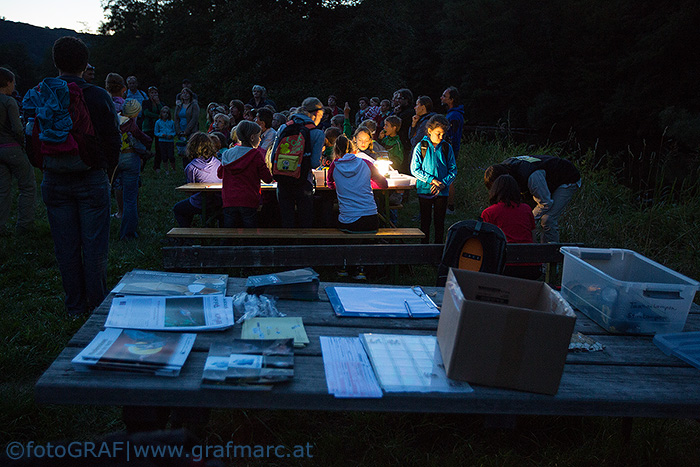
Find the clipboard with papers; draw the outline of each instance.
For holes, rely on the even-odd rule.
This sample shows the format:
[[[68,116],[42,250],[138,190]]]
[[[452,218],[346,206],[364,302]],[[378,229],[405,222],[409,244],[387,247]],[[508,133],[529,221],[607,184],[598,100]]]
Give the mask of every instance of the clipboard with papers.
[[[419,286],[407,287],[347,287],[335,286],[326,288],[326,293],[337,316],[356,317],[420,318],[433,318],[439,316],[439,308],[427,294]]]

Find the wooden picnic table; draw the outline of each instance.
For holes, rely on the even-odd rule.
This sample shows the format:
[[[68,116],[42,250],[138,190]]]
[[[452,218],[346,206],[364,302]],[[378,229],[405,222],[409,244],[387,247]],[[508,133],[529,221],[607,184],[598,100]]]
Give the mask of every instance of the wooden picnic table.
[[[310,341],[307,347],[295,350],[295,376],[292,382],[275,386],[271,391],[254,391],[200,388],[202,371],[210,343],[229,340],[240,335],[240,325],[225,331],[200,333],[179,377],[160,377],[138,374],[103,372],[80,373],[74,370],[70,362],[103,327],[113,295],[108,297],[69,342],[66,347],[39,379],[35,388],[36,402],[44,404],[269,409],[292,409],[346,411],[477,413],[503,415],[558,415],[678,418],[700,418],[700,371],[673,357],[666,356],[652,342],[652,336],[610,335],[578,311],[575,330],[593,337],[606,347],[602,352],[569,352],[558,394],[552,396],[474,385],[474,392],[466,394],[424,393],[385,393],[381,399],[337,399],[328,394],[318,336],[356,336],[365,332],[435,335],[438,319],[342,318],[335,316],[324,291],[325,286],[337,284],[322,283],[320,301],[310,302],[278,300],[278,309],[289,316],[302,316]],[[700,308],[694,304],[684,330],[693,331],[700,330]],[[245,279],[231,278],[228,285],[228,295],[244,290]],[[435,303],[442,303],[443,289],[425,287],[426,292],[435,293]]]
[[[380,217],[385,224],[391,227],[395,227],[388,217],[390,206],[389,196],[391,192],[402,192],[408,190],[414,190],[416,186],[416,181],[415,177],[405,176],[410,183],[407,185],[395,185],[391,183],[386,189],[376,188],[373,190],[380,194],[383,200],[384,207],[383,214],[380,212]],[[176,191],[193,194],[196,193],[220,193],[222,189],[222,183],[186,183],[186,184],[176,187]],[[267,184],[261,183],[261,191],[276,191],[277,186],[276,182]],[[332,192],[336,191],[325,185],[316,185],[315,190],[321,192]],[[202,218],[206,220],[206,196],[202,196]]]

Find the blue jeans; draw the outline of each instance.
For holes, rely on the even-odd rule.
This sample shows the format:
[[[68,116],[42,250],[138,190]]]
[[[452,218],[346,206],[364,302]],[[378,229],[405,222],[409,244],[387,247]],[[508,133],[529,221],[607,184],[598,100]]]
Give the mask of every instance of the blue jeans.
[[[277,195],[279,203],[281,226],[284,228],[294,228],[295,226],[301,228],[311,228],[313,224],[313,184],[308,180],[298,180],[290,182],[278,182],[277,191]],[[296,223],[295,221],[295,206],[298,215]]]
[[[78,174],[60,174],[45,172],[42,183],[42,197],[47,209],[47,214],[54,243],[54,248],[65,293],[65,305],[69,314],[74,315],[87,312],[101,303],[107,295],[106,281],[109,240],[110,206],[110,195],[108,179],[106,173],[100,169]]]
[[[235,206],[237,207],[223,207],[223,225],[227,228],[257,228],[257,209],[248,207]]]
[[[135,153],[122,153],[119,158],[118,171],[118,175],[121,181],[121,186],[123,193],[123,214],[120,229],[120,239],[134,238],[137,237],[138,220],[138,190],[141,162],[140,157]]]

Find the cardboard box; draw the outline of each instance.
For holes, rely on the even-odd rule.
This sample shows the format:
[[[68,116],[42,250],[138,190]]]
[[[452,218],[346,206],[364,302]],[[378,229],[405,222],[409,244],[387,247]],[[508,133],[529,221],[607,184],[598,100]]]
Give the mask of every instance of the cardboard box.
[[[437,333],[438,341],[448,377],[481,385],[502,387],[553,395],[557,393],[576,317],[568,303],[545,283],[497,275],[455,269],[451,269],[446,284]]]

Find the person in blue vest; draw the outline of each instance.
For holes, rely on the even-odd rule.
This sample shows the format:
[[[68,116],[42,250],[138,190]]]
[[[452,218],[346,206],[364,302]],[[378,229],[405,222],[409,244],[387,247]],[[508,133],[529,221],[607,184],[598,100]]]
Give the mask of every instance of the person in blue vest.
[[[555,156],[545,155],[524,155],[509,158],[499,164],[495,164],[487,168],[484,173],[484,182],[488,190],[500,175],[511,175],[517,182],[521,193],[531,196],[536,203],[533,213],[536,222],[540,224],[543,232],[542,243],[555,243],[559,242],[558,220],[576,191],[581,185],[581,178],[579,170],[569,161]]]
[[[57,39],[53,46],[53,61],[59,73],[59,79],[76,84],[81,88],[98,143],[91,158],[95,162],[89,169],[77,172],[54,172],[45,169],[42,182],[42,196],[45,204],[56,256],[65,293],[65,305],[69,315],[76,316],[90,312],[102,302],[107,294],[107,266],[109,242],[110,208],[110,194],[108,173],[116,168],[120,151],[121,141],[114,104],[110,95],[102,88],[87,83],[81,77],[88,63],[89,52],[87,46],[77,37],[65,36]]]

